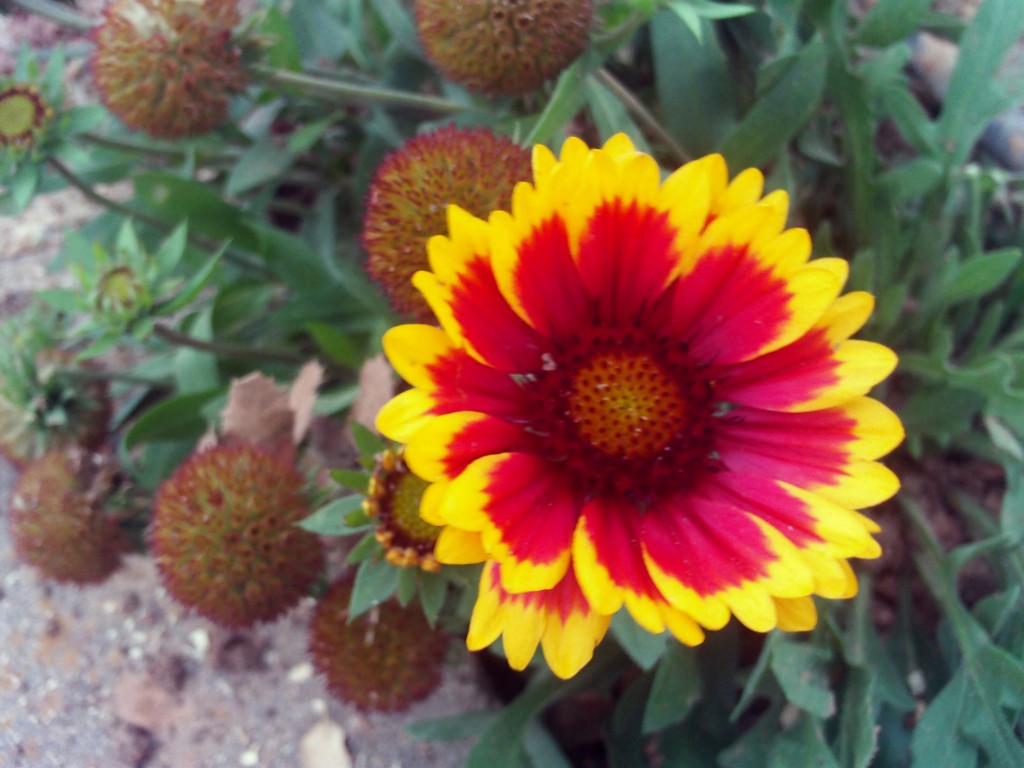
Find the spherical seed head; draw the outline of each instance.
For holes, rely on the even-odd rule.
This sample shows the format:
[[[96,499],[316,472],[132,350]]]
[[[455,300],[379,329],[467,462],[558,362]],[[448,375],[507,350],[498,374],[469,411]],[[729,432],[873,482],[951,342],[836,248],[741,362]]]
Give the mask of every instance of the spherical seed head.
[[[466,129],[450,126],[410,140],[386,158],[375,174],[369,193],[363,233],[363,245],[369,256],[367,266],[370,275],[381,284],[396,310],[425,322],[433,322],[433,315],[422,295],[412,286],[411,279],[415,272],[429,268],[425,243],[429,237],[447,232],[447,207],[453,204],[480,218],[495,210],[508,210],[515,184],[531,177],[531,153],[507,139],[482,128]]]
[[[103,514],[100,507],[109,490],[109,481],[103,475],[109,471],[109,460],[99,454],[75,447],[51,452],[28,464],[17,482],[12,498],[9,519],[10,533],[14,549],[20,559],[55,581],[85,584],[101,582],[119,567],[122,553],[126,550],[126,541],[115,523]]]
[[[106,7],[103,21],[94,32],[95,50],[92,60],[94,80],[108,108],[130,127],[158,138],[174,139],[205,134],[228,119],[228,98],[246,88],[247,76],[242,67],[241,52],[231,33],[240,20],[236,0],[115,0]]]
[[[150,533],[152,549],[165,586],[174,598],[215,622],[228,627],[243,627],[276,618],[306,595],[324,567],[322,549],[318,537],[296,526],[309,512],[302,474],[277,455],[248,443],[217,446],[190,457],[158,490]]]
[[[380,520],[375,536],[385,549],[385,557],[393,565],[400,567],[418,567],[427,572],[437,572],[441,568],[433,553],[441,528],[424,521],[420,514],[421,499],[428,483],[412,473],[403,461],[401,453],[388,449],[379,456],[370,484],[364,508],[368,516]]]
[[[470,90],[494,97],[524,94],[536,89],[546,80],[558,74],[576,59],[587,47],[593,15],[592,0],[415,0],[414,8],[418,32],[427,56],[446,77]]]
[[[372,711],[399,711],[427,696],[439,685],[449,638],[443,631],[430,627],[422,613],[413,606],[402,608],[393,598],[349,623],[348,610],[352,588],[351,579],[343,579],[334,583],[319,602],[310,626],[309,647],[315,669],[326,677],[329,690],[341,700],[352,702],[362,709]]]
[[[54,115],[54,110],[35,86],[23,83],[0,85],[0,149],[24,150],[37,141]]]
[[[49,450],[63,446],[78,445],[91,449],[99,448],[107,438],[112,407],[105,382],[99,381],[82,381],[68,377],[63,369],[76,367],[72,355],[66,351],[48,348],[29,355],[10,357],[10,369],[0,368],[0,455],[19,466],[42,456]],[[14,334],[13,341],[18,344],[18,335]]]

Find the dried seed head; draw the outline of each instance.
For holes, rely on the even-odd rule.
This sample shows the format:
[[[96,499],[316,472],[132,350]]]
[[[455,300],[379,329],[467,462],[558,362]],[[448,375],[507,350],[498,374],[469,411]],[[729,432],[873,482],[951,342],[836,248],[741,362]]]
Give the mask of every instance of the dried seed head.
[[[349,622],[348,611],[352,587],[351,579],[343,579],[334,583],[319,602],[310,626],[309,647],[315,668],[326,677],[328,688],[339,698],[371,711],[398,711],[427,696],[439,685],[449,639],[447,634],[430,626],[421,612],[413,606],[402,608],[392,599]]]
[[[103,21],[93,34],[96,46],[92,61],[94,80],[108,108],[130,127],[155,137],[172,139],[204,134],[224,123],[228,116],[228,98],[246,88],[247,76],[242,67],[241,50],[231,34],[241,18],[235,0],[115,0],[106,7]]]
[[[425,322],[433,321],[433,315],[422,295],[411,284],[411,277],[420,269],[429,269],[425,244],[430,236],[447,233],[446,209],[453,204],[478,217],[486,217],[492,210],[508,210],[516,183],[531,178],[530,152],[503,137],[495,135],[486,129],[464,129],[448,126],[432,133],[414,138],[387,157],[377,171],[370,188],[363,232],[363,245],[369,256],[367,268],[371,276],[381,284],[396,310]]]
[[[217,446],[190,457],[158,490],[150,535],[152,549],[165,585],[173,597],[211,620],[228,627],[243,627],[276,618],[306,595],[324,567],[320,539],[296,525],[309,514],[303,476],[289,463],[268,451],[247,443]]]
[[[418,32],[427,56],[447,78],[471,90],[490,96],[506,96],[523,94],[536,89],[546,80],[558,74],[576,59],[587,47],[593,16],[592,0],[416,0],[414,7]]]

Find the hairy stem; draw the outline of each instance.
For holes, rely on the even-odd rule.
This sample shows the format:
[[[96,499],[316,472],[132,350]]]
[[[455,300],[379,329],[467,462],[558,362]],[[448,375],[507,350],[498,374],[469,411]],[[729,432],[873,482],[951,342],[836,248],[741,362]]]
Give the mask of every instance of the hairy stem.
[[[154,327],[154,334],[160,338],[174,345],[188,347],[199,351],[206,352],[222,357],[243,358],[251,360],[259,360],[273,362],[298,363],[303,362],[303,358],[287,351],[253,347],[200,340],[158,322]]]
[[[94,22],[82,14],[65,5],[49,0],[11,0],[14,4],[32,13],[67,27],[83,31],[88,31],[94,26]]]
[[[660,122],[632,92],[606,69],[602,67],[596,70],[594,74],[595,78],[611,92],[636,119],[639,123],[660,141],[672,153],[674,160],[681,165],[691,159],[683,149]]]
[[[317,75],[296,73],[259,65],[253,67],[253,71],[269,83],[279,87],[290,86],[297,87],[313,95],[386,105],[410,107],[443,114],[453,114],[469,110],[471,107],[440,98],[375,86],[359,85]]]

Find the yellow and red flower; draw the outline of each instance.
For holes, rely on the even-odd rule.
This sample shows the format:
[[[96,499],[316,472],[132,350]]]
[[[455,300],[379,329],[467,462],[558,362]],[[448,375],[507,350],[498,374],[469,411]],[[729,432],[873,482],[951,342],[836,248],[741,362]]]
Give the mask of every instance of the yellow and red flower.
[[[878,557],[877,526],[857,510],[880,503],[898,491],[898,478],[876,460],[900,444],[904,430],[895,414],[865,394],[893,370],[897,357],[883,345],[849,338],[867,321],[874,299],[864,291],[840,295],[847,276],[847,262],[836,258],[809,260],[812,242],[802,229],[784,229],[789,200],[783,191],[763,196],[763,176],[751,168],[729,182],[724,159],[714,155],[689,163],[662,181],[657,163],[619,134],[598,150],[569,138],[558,159],[543,146],[533,151],[534,182],[516,186],[510,213],[496,211],[484,222],[453,206],[449,210],[449,234],[428,241],[430,267],[413,278],[441,324],[396,326],[383,339],[388,358],[413,388],[390,400],[377,419],[382,434],[405,444],[408,467],[432,484],[425,493],[422,516],[442,529],[434,554],[441,563],[487,562],[469,643],[481,648],[503,632],[513,667],[525,666],[539,642],[554,673],[569,678],[589,660],[612,615],[624,606],[640,626],[694,645],[734,616],[754,631],[809,629],[817,622],[812,596],[850,597],[858,587],[847,559]]]

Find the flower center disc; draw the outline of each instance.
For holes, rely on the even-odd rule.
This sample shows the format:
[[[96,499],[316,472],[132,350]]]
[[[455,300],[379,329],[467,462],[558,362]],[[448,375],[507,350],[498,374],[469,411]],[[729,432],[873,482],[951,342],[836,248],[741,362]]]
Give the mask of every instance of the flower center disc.
[[[395,484],[391,503],[388,510],[393,527],[403,533],[417,544],[422,544],[430,550],[440,531],[437,527],[426,522],[420,516],[420,501],[429,483],[406,471]]]
[[[37,106],[34,100],[26,94],[16,93],[0,97],[0,135],[9,140],[18,140],[30,133],[35,126],[38,117]]]
[[[568,403],[571,417],[577,426],[580,437],[605,454],[639,459],[650,458],[669,444],[682,425],[686,414],[686,400],[677,383],[653,360],[645,354],[613,353],[594,357],[576,373]]]

